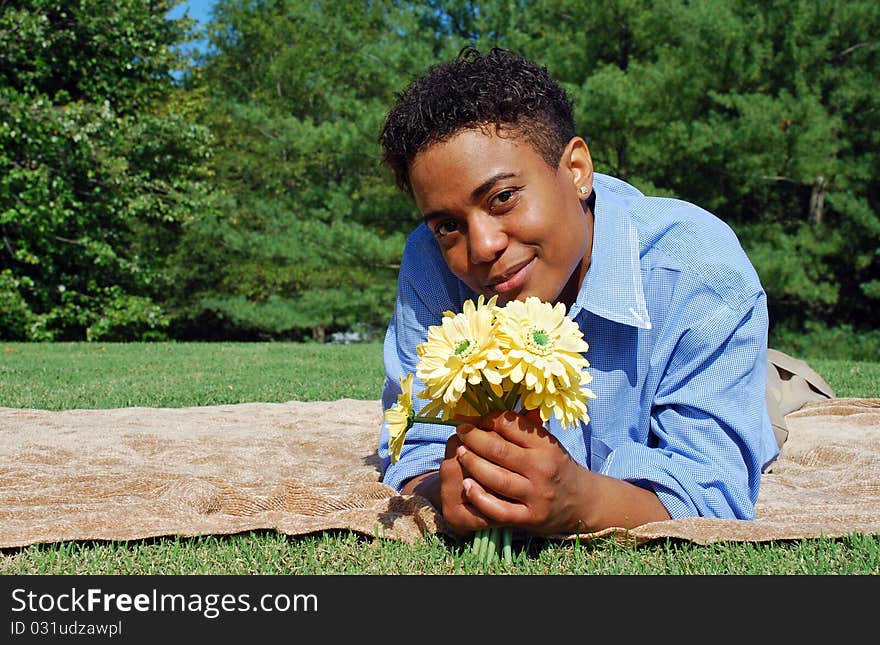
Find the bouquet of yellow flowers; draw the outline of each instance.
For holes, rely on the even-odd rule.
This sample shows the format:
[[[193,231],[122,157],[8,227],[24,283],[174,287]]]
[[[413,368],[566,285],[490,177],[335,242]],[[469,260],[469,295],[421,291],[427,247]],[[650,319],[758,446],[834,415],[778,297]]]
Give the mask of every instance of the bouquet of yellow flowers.
[[[587,402],[596,395],[587,387],[592,378],[585,369],[589,364],[584,354],[589,348],[578,326],[567,316],[564,304],[551,305],[535,297],[511,301],[502,307],[496,306],[497,296],[487,301],[480,295],[477,302],[465,301],[462,312],[445,311],[440,325],[429,327],[427,341],[417,346],[418,360],[416,374],[426,387],[416,395],[429,401],[416,416],[413,406],[413,374],[406,375],[401,381],[401,392],[396,403],[384,412],[389,438],[389,452],[393,463],[399,459],[407,430],[417,423],[458,425],[460,416],[482,416],[490,412],[510,410],[521,413],[537,409],[544,423],[554,416],[565,426],[573,426],[580,421],[588,422]],[[473,551],[486,563],[501,555],[511,563],[511,528],[479,530],[474,537]]]

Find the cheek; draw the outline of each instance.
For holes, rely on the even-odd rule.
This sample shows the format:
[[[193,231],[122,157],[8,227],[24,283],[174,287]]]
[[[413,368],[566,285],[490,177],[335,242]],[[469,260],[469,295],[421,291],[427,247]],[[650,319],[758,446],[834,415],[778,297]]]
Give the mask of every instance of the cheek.
[[[467,273],[469,266],[466,244],[462,243],[458,243],[449,248],[441,248],[442,255],[448,267],[455,276],[473,289],[473,280]]]
[[[545,249],[548,255],[548,260],[567,275],[581,262],[587,250],[586,216],[583,211],[580,200],[571,201],[558,199],[553,203],[556,209],[555,216],[548,217],[542,229]]]

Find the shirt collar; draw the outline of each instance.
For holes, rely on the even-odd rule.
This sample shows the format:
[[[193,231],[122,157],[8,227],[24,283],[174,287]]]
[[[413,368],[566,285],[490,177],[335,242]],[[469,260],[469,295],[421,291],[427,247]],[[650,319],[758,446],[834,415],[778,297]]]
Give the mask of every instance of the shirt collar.
[[[637,230],[627,210],[613,198],[613,193],[597,191],[594,210],[593,239],[590,266],[569,314],[573,318],[583,309],[611,321],[644,329],[651,329],[650,317],[646,306],[640,268],[640,246]]]

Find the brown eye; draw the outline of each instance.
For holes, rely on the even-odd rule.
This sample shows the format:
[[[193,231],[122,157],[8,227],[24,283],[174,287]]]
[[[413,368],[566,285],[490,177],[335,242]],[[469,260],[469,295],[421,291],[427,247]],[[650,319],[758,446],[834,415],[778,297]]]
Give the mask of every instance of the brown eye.
[[[514,189],[508,189],[500,192],[493,197],[491,201],[491,206],[496,207],[502,207],[510,205],[516,193]]]
[[[459,227],[458,223],[454,220],[450,219],[448,220],[444,220],[438,223],[433,229],[435,236],[440,237],[456,232]]]

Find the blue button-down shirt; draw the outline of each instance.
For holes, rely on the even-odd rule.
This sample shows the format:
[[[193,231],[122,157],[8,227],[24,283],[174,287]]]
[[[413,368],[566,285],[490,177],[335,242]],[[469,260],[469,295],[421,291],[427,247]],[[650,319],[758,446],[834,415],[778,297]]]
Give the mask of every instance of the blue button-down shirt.
[[[590,266],[577,298],[567,313],[584,331],[592,378],[589,423],[566,429],[554,418],[546,424],[577,462],[597,472],[653,490],[673,518],[692,516],[753,519],[762,471],[779,453],[765,405],[768,317],[765,291],[731,228],[702,208],[676,199],[648,197],[620,180],[596,173],[593,243]],[[408,238],[401,265],[397,301],[384,341],[385,381],[381,400],[386,409],[396,402],[401,377],[416,372],[416,346],[426,340],[428,326],[440,324],[444,310],[461,311],[463,301],[477,296],[448,270],[432,233],[422,224]],[[399,462],[389,463],[387,428],[381,429],[378,451],[386,483],[398,489],[411,477],[439,468],[451,426],[417,424],[408,431]],[[416,378],[413,391],[418,392],[424,385]],[[417,410],[426,402],[415,399]]]

